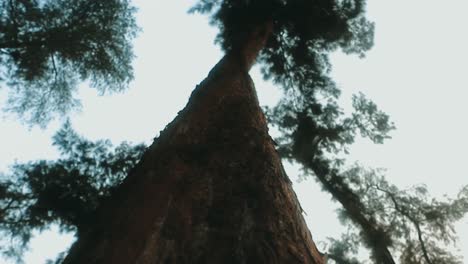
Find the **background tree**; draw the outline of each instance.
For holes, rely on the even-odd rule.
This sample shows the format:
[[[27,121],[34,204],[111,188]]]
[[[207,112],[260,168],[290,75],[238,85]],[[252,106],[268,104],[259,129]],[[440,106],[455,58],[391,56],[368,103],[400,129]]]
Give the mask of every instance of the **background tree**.
[[[0,0],[0,78],[10,90],[9,97],[5,110],[17,114],[28,123],[44,125],[54,117],[65,114],[80,106],[79,101],[75,98],[78,82],[88,81],[91,86],[97,88],[101,93],[124,90],[133,78],[132,61],[134,57],[131,42],[138,30],[134,19],[135,9],[127,0],[112,0],[100,1],[78,0],[69,1],[59,0],[38,1],[34,0]]]
[[[96,209],[101,201],[111,195],[112,191],[123,180],[130,170],[140,159],[146,147],[142,145],[130,145],[124,142],[116,147],[112,147],[109,141],[104,140],[92,142],[81,137],[71,128],[70,123],[66,122],[64,126],[56,133],[53,139],[54,144],[60,151],[62,158],[55,161],[44,160],[12,165],[12,175],[4,175],[0,181],[0,232],[2,236],[1,254],[19,260],[29,241],[34,230],[45,230],[53,224],[58,224],[62,231],[79,234],[89,224]]]

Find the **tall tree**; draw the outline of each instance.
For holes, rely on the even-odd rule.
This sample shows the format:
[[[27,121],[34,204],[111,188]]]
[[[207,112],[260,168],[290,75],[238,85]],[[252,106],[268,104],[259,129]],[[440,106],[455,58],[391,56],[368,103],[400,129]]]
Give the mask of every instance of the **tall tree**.
[[[343,206],[350,219],[361,228],[365,243],[373,252],[373,258],[379,263],[395,263],[388,248],[393,245],[374,213],[369,213],[363,201],[342,175],[342,160],[329,156],[344,151],[357,132],[380,144],[393,127],[385,114],[378,111],[374,105],[361,96],[355,98],[356,113],[349,117],[344,117],[336,102],[340,92],[328,75],[330,67],[328,53],[340,48],[346,52],[362,55],[372,44],[373,25],[364,18],[364,1],[314,1],[308,0],[286,1],[214,1],[205,0],[199,2],[191,11],[211,14],[212,22],[221,28],[217,39],[227,54],[194,91],[186,107],[146,152],[141,162],[110,198],[102,204],[96,214],[80,210],[87,224],[78,226],[79,239],[64,262],[69,263],[187,262],[204,263],[226,262],[319,263],[323,262],[302,219],[300,208],[285,174],[273,144],[268,135],[265,120],[259,107],[248,71],[257,58],[263,67],[263,73],[284,88],[285,96],[278,106],[268,112],[270,120],[283,131],[283,137],[278,140],[280,153],[303,164]],[[404,208],[401,196],[380,186],[393,201],[397,212],[406,215],[420,230],[419,218],[413,218],[415,211]],[[17,4],[29,13],[27,5],[35,4],[38,10],[44,11],[50,2],[66,8],[66,3],[47,1],[43,4],[17,0]],[[135,29],[131,19],[110,22],[127,29]],[[49,58],[49,69],[58,77],[54,55]],[[9,78],[30,81],[28,75],[19,72]],[[420,243],[426,262],[432,263],[424,243]],[[71,33],[60,39],[78,43]],[[123,34],[120,40],[124,40],[119,47],[127,47],[128,35]],[[32,109],[34,105],[22,103],[20,109]],[[18,56],[14,51],[6,51],[7,58]],[[66,94],[72,90],[65,84],[61,93]],[[58,78],[45,79],[55,81],[50,87],[56,87]],[[82,80],[89,76],[78,71]],[[35,44],[35,42],[21,41],[17,43]],[[67,103],[63,109],[68,109],[73,104]],[[19,98],[28,98],[29,94],[22,94]],[[103,5],[95,4],[91,11]],[[38,116],[32,119],[45,121]],[[58,29],[63,33],[68,27]]]
[[[142,160],[119,187],[115,194],[98,210],[95,224],[78,239],[63,263],[221,263],[244,263],[248,262],[269,263],[323,263],[302,217],[300,208],[271,140],[268,135],[265,119],[258,104],[252,82],[246,72],[253,62],[252,58],[262,45],[268,32],[259,30],[251,33],[256,35],[247,44],[248,50],[236,50],[236,54],[227,54],[205,80],[194,91],[187,106],[163,132],[143,156]]]
[[[129,175],[115,193],[99,210],[92,226],[84,232],[72,248],[64,263],[162,263],[217,263],[221,262],[244,263],[250,262],[271,263],[324,263],[302,218],[299,205],[267,131],[266,121],[256,99],[254,87],[248,72],[258,57],[265,67],[265,73],[284,85],[287,90],[307,93],[310,97],[298,96],[302,100],[310,100],[320,93],[338,93],[326,74],[329,68],[327,52],[341,47],[350,52],[362,52],[371,46],[372,25],[364,19],[363,1],[202,1],[192,10],[212,14],[212,21],[222,29],[218,39],[227,54],[213,69],[208,76],[194,91],[186,107],[149,148],[138,165]]]

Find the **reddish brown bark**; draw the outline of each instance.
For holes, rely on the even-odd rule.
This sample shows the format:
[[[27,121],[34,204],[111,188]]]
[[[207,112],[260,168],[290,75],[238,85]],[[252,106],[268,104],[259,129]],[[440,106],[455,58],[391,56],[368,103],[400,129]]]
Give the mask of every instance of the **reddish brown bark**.
[[[102,208],[92,229],[81,236],[72,248],[64,263],[110,264],[147,263],[296,263],[319,264],[323,262],[302,216],[301,209],[272,141],[268,134],[266,121],[257,100],[253,83],[247,72],[257,54],[268,36],[257,37],[269,31],[261,30],[256,33],[255,43],[248,43],[248,50],[227,55],[219,62],[204,81],[194,90],[187,105],[167,127],[149,148],[142,160],[125,181],[114,196]]]

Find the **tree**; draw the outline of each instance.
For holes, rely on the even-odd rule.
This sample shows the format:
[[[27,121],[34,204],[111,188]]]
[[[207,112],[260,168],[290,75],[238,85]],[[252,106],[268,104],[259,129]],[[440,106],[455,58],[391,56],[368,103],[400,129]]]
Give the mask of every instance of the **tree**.
[[[453,255],[444,247],[451,242],[456,242],[453,223],[462,218],[468,211],[468,199],[467,186],[462,189],[456,199],[443,202],[428,198],[426,186],[416,186],[413,191],[403,191],[390,184],[375,170],[368,171],[359,166],[345,166],[345,161],[336,154],[347,151],[347,146],[353,142],[357,134],[368,138],[378,144],[383,142],[394,127],[389,121],[389,117],[378,109],[374,103],[365,98],[363,94],[353,96],[353,106],[355,110],[350,117],[344,117],[333,102],[324,108],[306,101],[304,109],[298,109],[287,97],[274,108],[269,111],[270,121],[281,130],[282,136],[277,139],[281,156],[302,165],[306,173],[315,177],[322,185],[343,207],[341,211],[342,217],[350,226],[355,225],[360,233],[345,236],[342,241],[332,239],[331,253],[330,257],[338,263],[356,263],[356,259],[349,259],[345,256],[347,251],[353,252],[360,243],[349,243],[349,241],[358,241],[371,250],[373,260],[377,263],[395,263],[391,249],[400,253],[400,263],[462,263],[458,257]]]
[[[268,76],[284,84],[286,89],[303,93],[297,97],[306,100],[312,99],[321,91],[333,94],[338,93],[326,74],[328,67],[327,52],[342,47],[350,52],[362,52],[370,46],[372,26],[363,16],[363,1],[346,2],[284,1],[203,1],[192,10],[213,14],[212,21],[222,29],[218,39],[227,54],[194,91],[186,107],[172,123],[167,127],[144,155],[141,162],[119,187],[112,199],[102,205],[92,227],[81,236],[63,263],[104,262],[120,263],[137,262],[182,262],[205,263],[231,262],[292,263],[323,263],[304,223],[299,206],[268,134],[265,120],[259,107],[248,71],[259,55]]]
[[[111,0],[101,1],[79,0],[68,1],[62,0],[0,0],[0,81],[5,81],[10,90],[6,111],[18,114],[22,119],[32,124],[46,125],[53,117],[65,114],[81,105],[75,96],[78,81],[87,81],[102,93],[124,90],[133,78],[131,62],[134,57],[131,42],[138,31],[134,18],[135,8],[131,6],[127,0]]]
[[[114,148],[106,141],[91,142],[79,136],[67,122],[54,136],[54,143],[61,151],[63,158],[56,161],[40,161],[23,164],[16,164],[9,179],[0,183],[0,232],[4,238],[8,238],[9,247],[4,245],[2,254],[18,258],[28,241],[33,230],[42,230],[53,224],[58,224],[62,230],[76,232],[78,237],[92,222],[92,214],[103,200],[107,199],[139,160],[147,147],[142,145],[132,146],[125,142]],[[334,178],[335,183],[342,179],[348,191],[359,197],[360,207],[357,216],[350,215],[345,204],[339,213],[342,221],[350,230],[341,238],[331,238],[327,252],[328,259],[337,263],[361,263],[355,256],[361,243],[379,251],[378,243],[369,243],[370,239],[388,241],[395,256],[401,256],[400,263],[462,263],[460,259],[450,253],[444,246],[448,245],[456,238],[452,224],[461,218],[468,209],[468,187],[463,188],[455,200],[439,201],[429,197],[425,186],[415,186],[407,190],[401,190],[386,181],[381,170],[373,170],[365,169],[356,164]],[[373,219],[372,225],[366,229],[356,221],[360,215]],[[375,230],[375,226],[383,231],[369,236],[368,230]],[[335,192],[330,192],[337,201],[340,195]]]
[[[3,255],[19,260],[31,236],[33,230],[45,230],[52,224],[58,224],[62,231],[75,232],[79,235],[90,223],[93,214],[102,200],[111,195],[113,189],[115,189],[140,159],[146,147],[141,144],[132,146],[125,142],[116,147],[112,147],[109,141],[103,141],[92,142],[81,137],[72,129],[70,123],[66,122],[64,126],[57,132],[53,139],[63,158],[56,161],[50,161],[44,160],[22,164],[15,164],[12,168],[12,175],[3,177],[0,181],[0,234],[6,244],[0,247]]]
[[[342,172],[339,159],[331,159],[329,155],[343,150],[353,139],[353,133],[358,131],[378,142],[385,138],[390,126],[384,116],[368,105],[370,110],[356,113],[363,115],[364,119],[343,118],[336,103],[339,91],[327,75],[328,66],[327,53],[339,47],[349,52],[362,52],[370,46],[372,26],[362,16],[362,2],[345,1],[321,3],[310,1],[271,2],[267,1],[236,3],[229,1],[202,1],[194,10],[205,12],[214,11],[213,22],[221,27],[220,42],[226,50],[226,56],[194,93],[186,109],[156,142],[137,169],[116,193],[117,200],[113,199],[103,206],[106,210],[100,209],[101,219],[108,219],[108,215],[119,216],[123,225],[127,228],[131,222],[122,215],[133,211],[118,208],[120,200],[141,207],[145,199],[139,192],[136,198],[129,198],[130,194],[152,183],[166,184],[175,189],[185,187],[184,191],[213,185],[202,181],[214,177],[201,177],[201,183],[183,183],[175,185],[167,179],[178,180],[176,176],[199,170],[205,172],[214,167],[201,170],[200,166],[208,163],[207,153],[223,154],[224,162],[212,164],[220,174],[233,171],[237,168],[226,168],[228,161],[241,161],[236,165],[258,164],[275,156],[274,151],[259,152],[265,157],[246,157],[232,156],[236,150],[243,153],[258,153],[245,146],[246,142],[272,148],[271,142],[266,142],[253,131],[264,133],[264,122],[254,123],[253,118],[262,119],[252,95],[244,91],[252,88],[247,72],[260,49],[260,62],[264,63],[264,73],[284,87],[288,95],[279,106],[272,109],[279,124],[283,125],[285,137],[280,143],[280,149],[284,156],[295,159],[314,172],[328,190],[351,212],[361,226],[365,224],[375,224],[373,220],[358,218],[362,208],[357,198],[350,199],[351,203],[339,198],[345,196],[354,197],[352,191],[338,175]],[[183,226],[195,213],[185,210],[188,197],[177,197],[175,205],[167,206],[173,211],[165,215]],[[249,210],[252,198],[248,192],[231,183],[231,189],[219,182],[213,186],[228,188],[227,196],[247,200],[245,212],[240,212],[236,221],[252,214]],[[98,223],[81,237],[75,252],[80,251],[80,245],[87,246],[85,235],[91,240],[103,233],[104,248],[107,242],[120,243],[114,239],[106,239],[105,236],[115,237],[111,231],[116,229],[106,227],[108,231],[100,232]],[[152,170],[163,168],[168,164],[177,169],[173,176],[164,179],[142,180],[135,175],[153,174]],[[177,256],[175,247],[168,237],[175,238],[175,226],[164,226],[170,234],[162,232],[152,234],[166,236],[165,246],[168,259]],[[282,188],[269,188],[263,193],[254,188],[265,188],[239,176],[255,194],[267,195]],[[390,244],[384,241],[374,255],[376,259],[388,258],[388,254],[382,254]],[[236,253],[251,253],[248,257],[267,256],[266,252],[250,252],[238,245]],[[288,254],[297,255],[296,243],[287,243]],[[163,149],[170,154],[164,153],[165,163],[158,160],[158,166],[151,167],[151,162],[162,156]],[[257,174],[239,170],[231,175],[263,175],[260,168]],[[222,218],[223,214],[218,212],[218,220],[210,224],[229,223],[228,219]],[[214,143],[226,148],[235,146],[228,153],[222,152]],[[182,228],[181,235],[193,234],[196,230]],[[273,208],[275,204],[257,204],[255,208]],[[284,253],[284,246],[273,249],[273,254]],[[195,165],[189,163],[196,156],[203,156]],[[220,110],[217,114],[207,114],[207,109]],[[203,198],[212,193],[206,191],[197,194]],[[221,127],[235,132],[217,129],[215,133],[208,130]],[[152,254],[140,256],[152,258],[162,257]],[[187,131],[196,132],[187,138]],[[136,208],[136,212],[144,212],[141,208]],[[204,124],[207,131],[200,131]],[[105,221],[101,221],[101,227],[105,227]],[[227,205],[229,200],[218,204]],[[275,166],[280,162],[273,159]],[[267,231],[275,234],[276,229]],[[156,206],[161,200],[154,200]],[[249,236],[252,229],[246,229]],[[297,223],[300,216],[292,221]],[[285,201],[295,204],[294,200]],[[251,121],[245,124],[239,121]],[[168,198],[162,194],[159,198]],[[260,237],[262,243],[266,237]],[[272,247],[266,242],[266,248]],[[264,199],[271,202],[275,199]]]

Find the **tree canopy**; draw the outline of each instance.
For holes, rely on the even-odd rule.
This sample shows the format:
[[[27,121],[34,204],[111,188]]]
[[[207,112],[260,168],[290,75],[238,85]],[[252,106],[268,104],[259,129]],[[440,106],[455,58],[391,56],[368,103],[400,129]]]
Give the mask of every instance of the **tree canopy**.
[[[341,93],[329,76],[331,68],[329,57],[330,53],[339,49],[347,53],[354,53],[362,56],[373,44],[374,24],[365,18],[365,0],[357,0],[342,1],[336,0],[322,1],[300,0],[289,1],[275,0],[245,1],[217,0],[204,0],[199,2],[189,11],[210,15],[211,23],[220,29],[216,40],[226,52],[238,49],[244,42],[249,32],[259,24],[266,23],[272,23],[272,33],[261,52],[257,61],[261,66],[264,77],[272,80],[283,88],[288,97],[298,108],[305,109],[319,100],[329,96],[336,97]]]
[[[107,139],[94,142],[85,139],[76,133],[71,127],[70,123],[66,122],[64,126],[53,136],[53,143],[61,153],[62,158],[55,161],[41,160],[12,166],[13,175],[3,175],[0,179],[0,233],[4,239],[0,243],[7,243],[0,247],[3,255],[14,257],[20,257],[34,230],[45,230],[52,224],[58,224],[62,231],[79,233],[92,221],[94,212],[102,200],[110,196],[114,188],[121,182],[140,159],[146,147],[142,144],[132,145],[124,142],[114,148]]]
[[[132,60],[134,56],[131,42],[138,31],[134,16],[136,9],[126,0],[91,1],[87,0],[49,0],[45,1],[31,0],[0,0],[0,81],[9,88],[9,95],[5,110],[16,114],[28,123],[45,125],[54,117],[65,114],[79,107],[80,103],[76,98],[76,93],[79,82],[86,81],[102,93],[124,90],[133,78]]]
[[[358,245],[369,248],[375,263],[391,263],[397,256],[403,264],[421,263],[462,263],[444,246],[456,238],[452,224],[463,217],[468,210],[468,189],[464,187],[456,198],[442,201],[431,198],[424,185],[401,190],[387,181],[381,171],[348,164],[345,158],[349,147],[359,135],[380,144],[390,137],[390,133],[395,127],[388,116],[362,94],[353,96],[354,113],[344,113],[338,102],[341,90],[329,76],[331,66],[328,55],[338,49],[361,56],[372,46],[374,25],[365,18],[365,0],[260,0],[256,1],[200,0],[190,11],[210,15],[211,23],[220,29],[217,41],[227,53],[240,49],[252,28],[264,24],[272,24],[272,32],[258,58],[264,77],[271,80],[283,89],[283,96],[277,105],[264,109],[270,123],[282,133],[276,140],[279,152],[283,158],[299,164],[307,175],[316,179],[342,206],[339,214],[350,231],[342,237],[330,239],[329,258],[337,263],[361,263],[356,257]],[[134,8],[126,1],[53,0],[45,1],[1,1],[0,36],[0,55],[1,75],[11,90],[8,108],[30,121],[44,124],[53,117],[50,113],[65,113],[78,104],[73,96],[78,81],[88,80],[99,90],[120,91],[132,80],[131,60],[133,56],[130,42],[137,32],[134,17]],[[67,123],[53,139],[64,157],[56,161],[40,161],[14,165],[12,175],[6,176],[0,184],[0,230],[19,243],[3,253],[14,255],[27,243],[32,230],[45,228],[52,223],[57,223],[65,230],[81,231],[92,218],[94,210],[109,195],[141,157],[145,146],[123,144],[113,149],[107,141],[90,142],[78,136]]]

